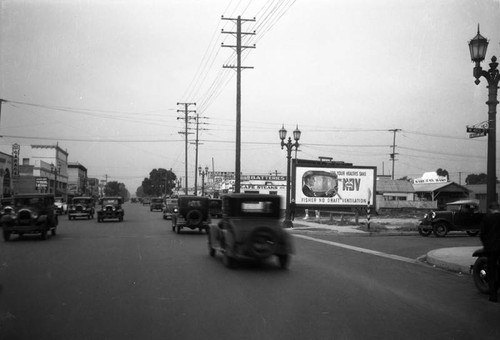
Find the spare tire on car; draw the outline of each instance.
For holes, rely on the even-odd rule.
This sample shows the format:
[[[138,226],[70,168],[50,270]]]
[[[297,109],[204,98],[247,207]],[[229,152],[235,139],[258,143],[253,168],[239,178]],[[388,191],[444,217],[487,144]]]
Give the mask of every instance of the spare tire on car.
[[[186,218],[188,225],[196,226],[200,225],[203,221],[203,215],[201,211],[197,209],[193,209],[195,210],[191,210],[187,213]]]
[[[277,243],[278,237],[272,229],[265,227],[258,227],[249,234],[247,238],[247,245],[250,252],[252,256],[258,259],[264,259],[269,257],[275,253],[277,247]]]

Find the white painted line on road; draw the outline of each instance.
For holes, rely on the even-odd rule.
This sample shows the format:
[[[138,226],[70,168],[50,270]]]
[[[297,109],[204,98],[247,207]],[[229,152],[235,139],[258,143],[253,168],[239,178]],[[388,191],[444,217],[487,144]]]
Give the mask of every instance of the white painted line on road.
[[[293,236],[304,239],[333,246],[344,248],[363,253],[365,253],[381,257],[400,261],[408,263],[419,263],[418,260],[413,259],[400,256],[381,252],[349,245],[344,244],[336,242],[320,239],[298,234],[294,234]]]

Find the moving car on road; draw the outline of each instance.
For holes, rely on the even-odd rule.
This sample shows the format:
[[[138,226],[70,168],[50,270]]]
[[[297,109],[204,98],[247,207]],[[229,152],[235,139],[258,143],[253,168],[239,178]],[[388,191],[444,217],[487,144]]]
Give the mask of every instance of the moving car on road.
[[[123,221],[124,215],[124,211],[122,207],[123,201],[123,197],[104,197],[100,199],[100,208],[97,213],[97,221],[102,222],[106,219],[118,219],[119,222]]]
[[[163,210],[163,218],[166,219],[172,219],[172,216],[176,213],[178,212],[178,199],[168,198],[170,199],[166,199],[165,206]]]
[[[480,212],[478,202],[474,200],[461,200],[446,204],[445,210],[441,211],[432,211],[426,214],[422,220],[418,229],[421,236],[429,236],[432,232],[438,237],[444,237],[450,231],[464,231],[470,236],[476,236],[479,232],[481,222],[485,214]]]
[[[151,200],[150,207],[150,211],[158,210],[163,211],[164,206],[164,202],[162,198],[152,198]]]
[[[75,219],[81,217],[85,217],[89,219],[93,219],[95,212],[95,203],[93,197],[74,197],[71,204],[68,209],[68,220]]]
[[[56,229],[58,224],[58,220],[54,205],[54,196],[51,194],[19,194],[14,196],[12,210],[0,218],[4,240],[9,242],[11,234],[19,234],[21,237],[23,234],[40,233],[42,239],[46,240],[49,230],[52,235],[56,235]]]
[[[210,224],[208,244],[210,256],[215,256],[217,251],[222,252],[224,264],[230,268],[235,266],[238,260],[248,259],[252,260],[263,261],[273,256],[277,257],[280,267],[286,270],[290,261],[290,255],[293,251],[292,238],[285,229],[280,217],[280,209],[281,199],[279,195],[256,194],[233,194],[222,196],[222,208],[223,218],[216,224]]]
[[[172,230],[178,233],[178,235],[183,228],[197,229],[201,232],[204,230],[208,231],[210,221],[209,210],[209,197],[187,195],[178,197],[178,211],[172,215]]]

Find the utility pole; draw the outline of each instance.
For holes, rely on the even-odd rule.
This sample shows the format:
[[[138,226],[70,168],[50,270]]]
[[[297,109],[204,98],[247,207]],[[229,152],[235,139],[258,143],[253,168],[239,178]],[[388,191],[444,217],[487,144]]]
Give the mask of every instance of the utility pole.
[[[184,105],[184,110],[177,110],[177,112],[184,112],[184,117],[177,117],[177,119],[184,119],[185,121],[185,131],[183,132],[178,132],[181,134],[185,134],[185,194],[188,195],[188,123],[189,119],[194,119],[194,117],[190,117],[189,114],[191,112],[197,112],[194,110],[190,110],[187,108],[191,105],[196,105],[196,103],[179,103],[178,101],[177,105]]]
[[[237,56],[237,65],[223,65],[223,68],[231,68],[236,69],[237,73],[236,110],[236,145],[235,168],[235,182],[234,193],[240,193],[241,173],[241,69],[248,69],[254,67],[249,67],[241,66],[241,53],[244,48],[255,48],[255,45],[251,46],[242,46],[241,39],[243,35],[255,35],[255,31],[250,33],[241,31],[241,26],[242,22],[254,22],[256,19],[242,19],[240,15],[236,18],[225,18],[222,15],[222,20],[227,20],[236,21],[237,31],[235,32],[227,32],[223,30],[221,32],[225,34],[231,34],[236,36],[236,45],[224,45],[222,42],[222,47],[230,47],[235,49]]]
[[[207,118],[205,117],[199,117],[199,114],[197,113],[195,118],[196,122],[196,131],[195,148],[195,181],[194,188],[195,193],[193,194],[197,195],[197,188],[198,168],[198,147],[200,143],[199,142],[199,130],[200,130],[199,126],[199,122],[200,118]],[[207,130],[205,129],[200,129],[203,130]]]
[[[401,129],[390,129],[392,130],[388,130],[393,132],[393,137],[392,152],[390,155],[392,163],[392,174],[391,178],[394,180],[395,162],[395,157],[397,154],[395,151],[396,143],[395,145],[396,137],[396,133],[399,131],[401,131]]]

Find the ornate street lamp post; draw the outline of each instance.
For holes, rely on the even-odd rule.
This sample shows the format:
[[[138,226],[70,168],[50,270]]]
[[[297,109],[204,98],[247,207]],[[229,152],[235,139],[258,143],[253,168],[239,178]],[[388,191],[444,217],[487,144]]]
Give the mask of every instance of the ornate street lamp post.
[[[205,176],[208,175],[208,166],[205,167],[205,169],[202,169],[201,165],[199,168],[198,166],[199,175],[202,176],[202,191],[201,195],[204,196],[205,194],[204,187],[205,189],[205,184],[204,179],[205,181]]]
[[[290,175],[291,169],[291,153],[294,147],[298,150],[299,144],[299,140],[302,132],[298,129],[298,125],[293,132],[293,137],[295,141],[293,144],[290,136],[285,144],[287,132],[283,125],[279,132],[279,136],[281,140],[281,148],[286,147],[287,151],[287,173],[286,188],[285,217],[285,221],[291,224],[290,217],[290,191],[291,173]]]
[[[490,69],[486,71],[481,68],[480,64],[485,58],[488,45],[488,40],[480,35],[478,25],[478,33],[469,43],[471,59],[475,64],[473,75],[476,78],[475,83],[477,86],[480,82],[479,78],[483,77],[487,80],[488,84],[487,88],[489,88],[487,106],[488,104],[488,140],[487,163],[487,208],[493,202],[497,201],[496,186],[496,108],[498,103],[497,96],[498,88],[500,77],[498,67],[497,59],[494,55],[491,59]]]

